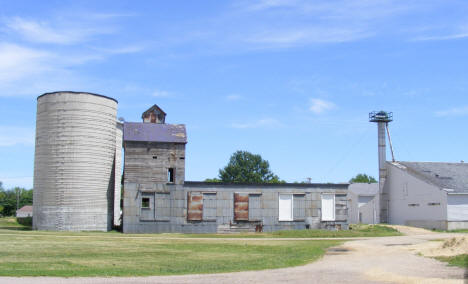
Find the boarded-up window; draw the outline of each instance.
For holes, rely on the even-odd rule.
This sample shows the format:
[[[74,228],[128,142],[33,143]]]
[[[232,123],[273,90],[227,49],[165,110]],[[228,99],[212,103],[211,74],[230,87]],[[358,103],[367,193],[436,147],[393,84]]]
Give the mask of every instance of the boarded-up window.
[[[203,215],[203,220],[216,220],[217,202],[216,197],[216,193],[203,193],[203,212],[202,217]]]
[[[305,194],[294,194],[293,199],[293,216],[294,220],[304,220],[305,218]]]
[[[203,216],[203,196],[201,192],[188,192],[187,195],[187,203],[188,201],[187,208],[187,220],[192,221],[201,221]]]
[[[262,220],[261,203],[261,194],[249,194],[248,209],[248,215],[249,213],[248,219],[251,221],[257,221]]]
[[[155,219],[158,220],[169,220],[170,216],[170,194],[168,193],[156,193],[155,196]]]
[[[322,194],[321,210],[322,212],[322,221],[335,221],[335,195],[333,194]]]
[[[279,221],[293,221],[293,195],[291,194],[280,194],[279,197]]]
[[[247,193],[234,193],[234,220],[239,221],[248,221],[249,219],[249,194]]]

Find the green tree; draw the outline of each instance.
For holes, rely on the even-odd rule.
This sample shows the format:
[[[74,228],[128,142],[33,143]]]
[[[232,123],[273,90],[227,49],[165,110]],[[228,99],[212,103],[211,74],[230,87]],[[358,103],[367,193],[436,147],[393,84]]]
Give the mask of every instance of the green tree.
[[[355,177],[351,178],[349,182],[352,183],[377,183],[377,180],[373,177],[366,174],[357,174]]]
[[[11,216],[15,215],[18,205],[18,209],[26,205],[32,205],[33,197],[33,190],[27,190],[23,188],[17,187],[7,190],[4,189],[2,184],[0,181],[0,216]]]
[[[4,207],[2,203],[2,200],[6,199],[5,198],[5,192],[3,186],[3,184],[0,180],[0,216],[3,216],[3,213]]]
[[[237,151],[230,156],[229,164],[219,171],[219,179],[221,182],[232,183],[285,183],[269,169],[269,161],[263,160],[261,156],[245,151]]]
[[[204,182],[211,182],[212,183],[217,182],[221,182],[221,180],[217,178],[208,178],[204,180],[206,181]]]

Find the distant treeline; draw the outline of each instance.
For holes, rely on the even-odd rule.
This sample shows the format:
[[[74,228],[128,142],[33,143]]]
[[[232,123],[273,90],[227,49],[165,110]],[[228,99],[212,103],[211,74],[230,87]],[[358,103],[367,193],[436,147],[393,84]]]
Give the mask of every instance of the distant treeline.
[[[26,205],[32,205],[33,199],[33,189],[28,190],[23,188],[17,187],[10,189],[4,189],[1,181],[0,184],[0,216],[15,216],[16,210]]]

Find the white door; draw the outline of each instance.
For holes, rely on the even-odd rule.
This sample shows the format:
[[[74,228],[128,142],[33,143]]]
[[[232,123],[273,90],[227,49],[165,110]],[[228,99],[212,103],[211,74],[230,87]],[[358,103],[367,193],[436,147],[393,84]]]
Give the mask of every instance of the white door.
[[[334,221],[335,219],[335,195],[333,194],[322,194],[322,221]]]
[[[291,194],[280,194],[279,197],[279,221],[292,221],[293,219],[293,208],[292,201],[293,195]]]

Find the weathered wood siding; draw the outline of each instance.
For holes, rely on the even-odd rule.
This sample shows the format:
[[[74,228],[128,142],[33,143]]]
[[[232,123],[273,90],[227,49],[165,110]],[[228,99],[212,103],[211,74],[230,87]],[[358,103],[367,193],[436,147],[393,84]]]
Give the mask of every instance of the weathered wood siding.
[[[125,170],[124,174],[126,182],[140,184],[140,188],[152,188],[154,184],[168,183],[168,168],[175,168],[175,179],[174,184],[183,184],[185,177],[185,144],[177,143],[158,143],[136,142],[131,142],[127,141],[125,144]]]

